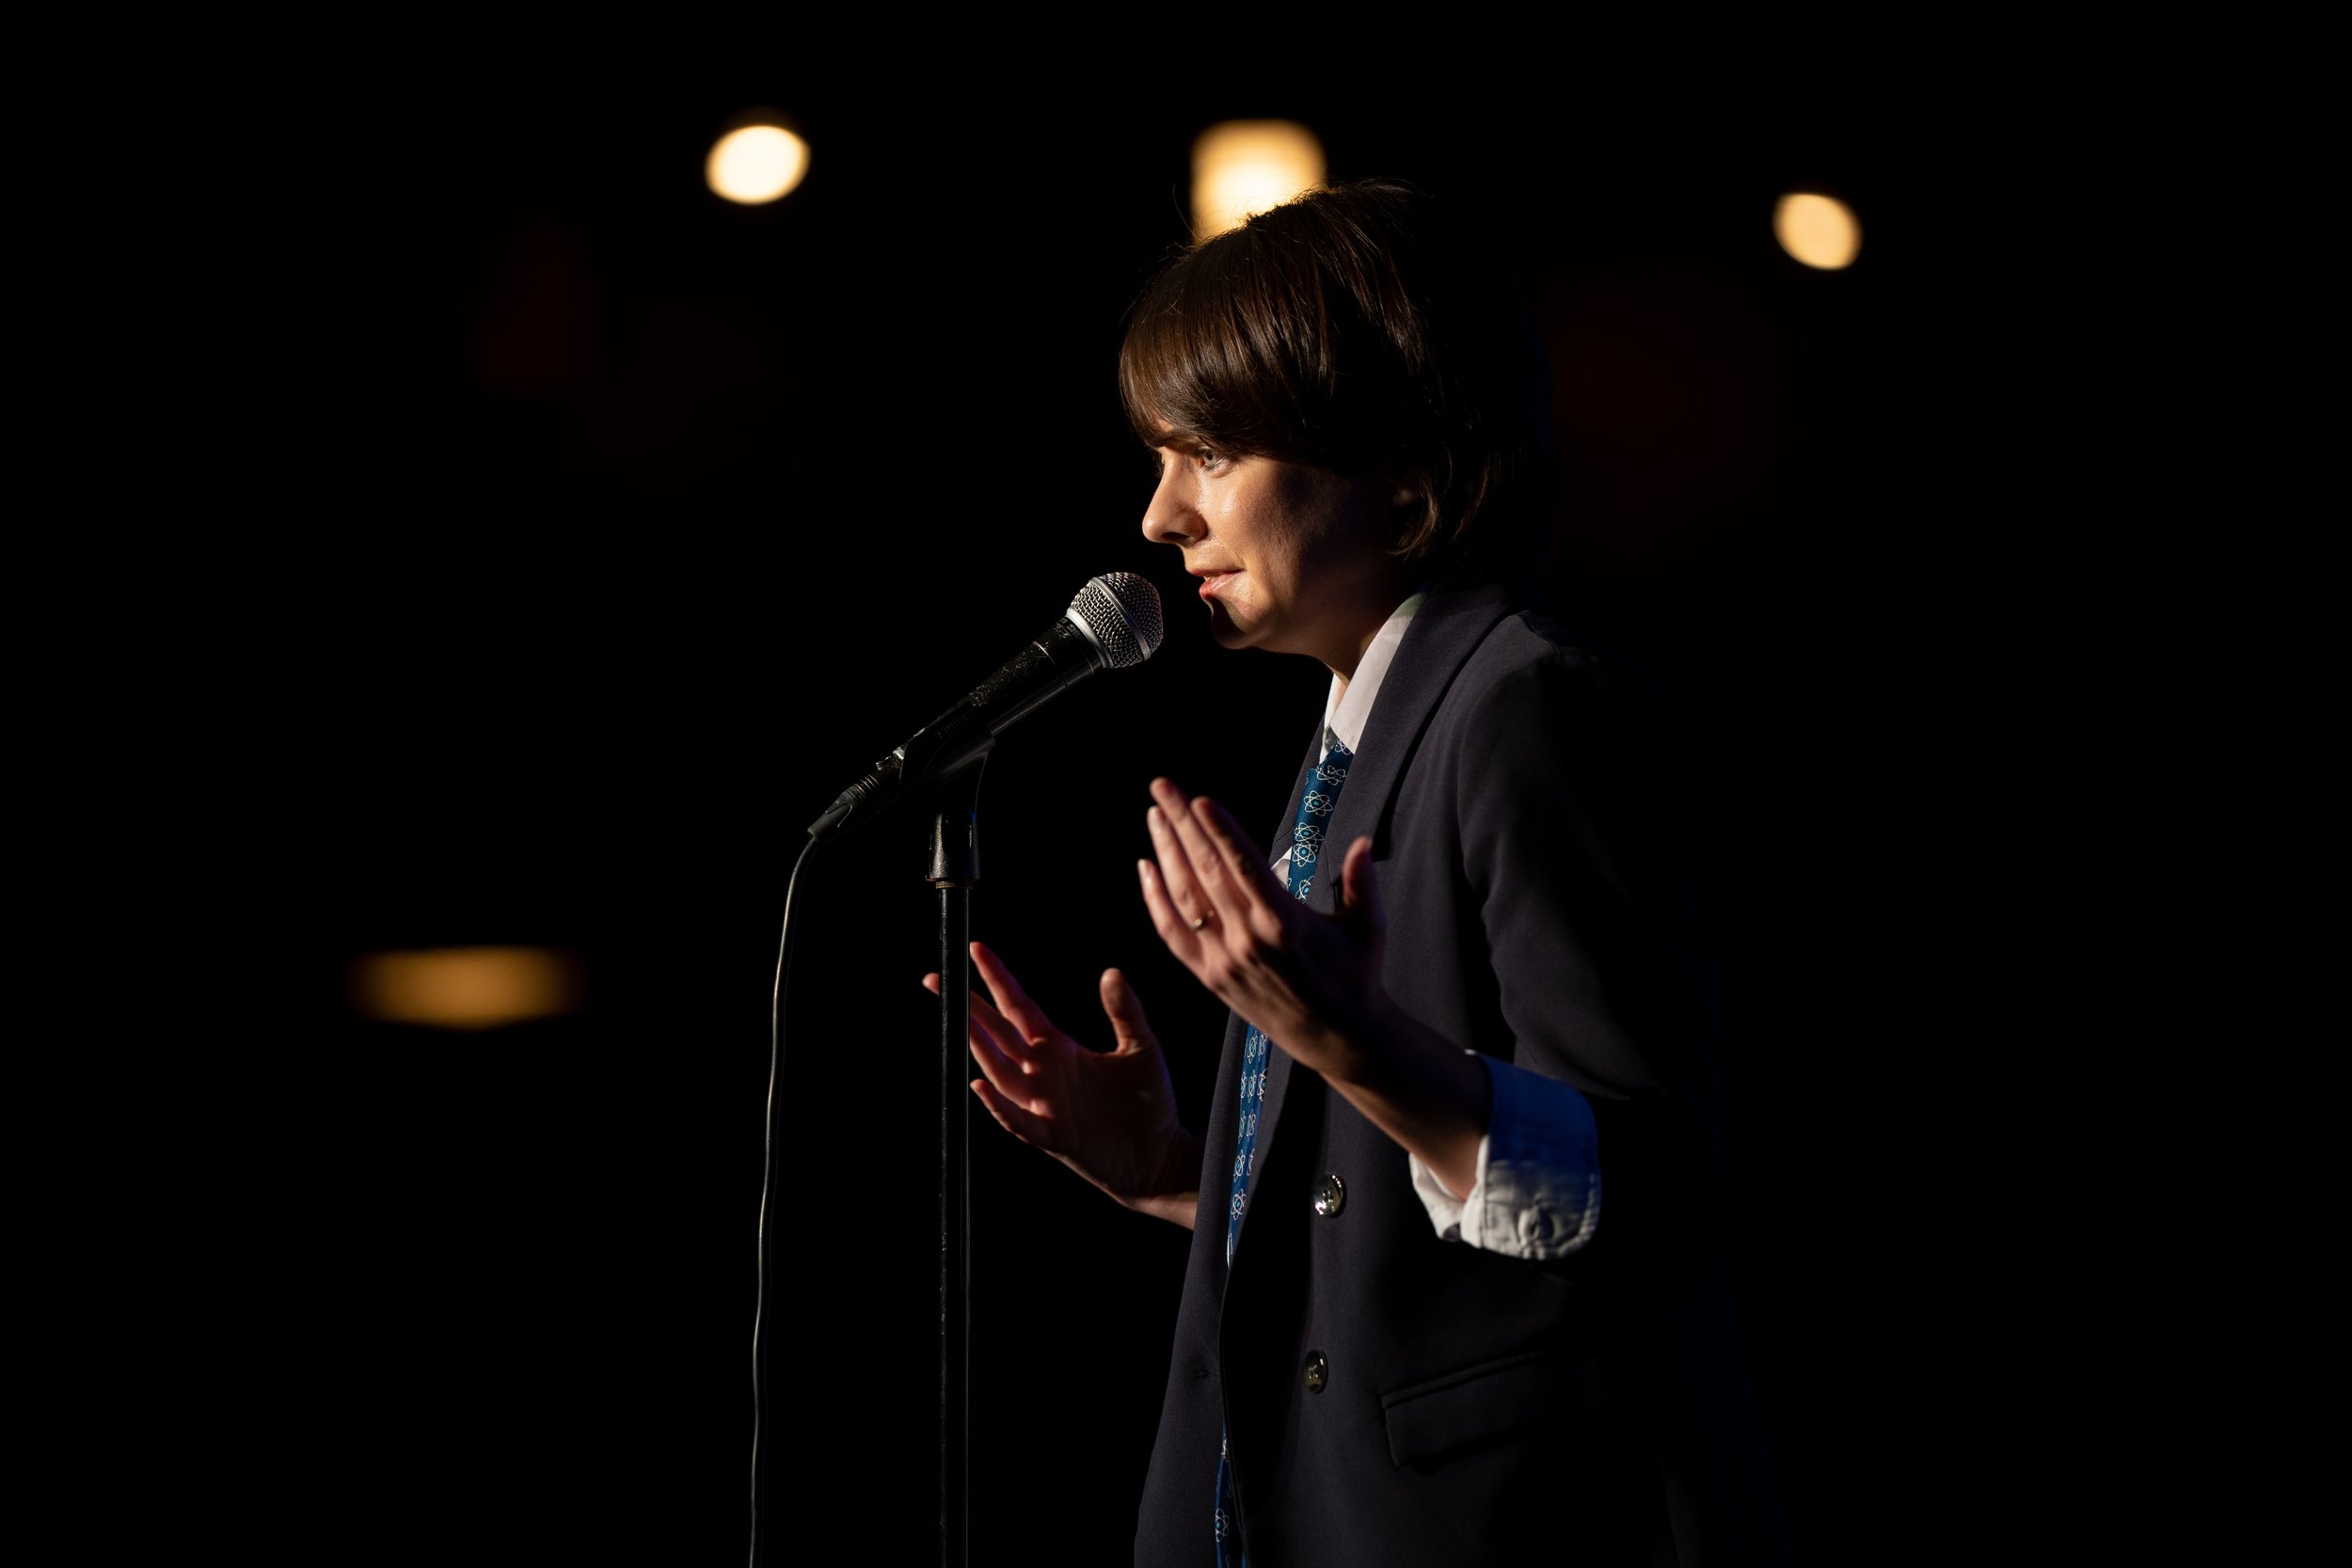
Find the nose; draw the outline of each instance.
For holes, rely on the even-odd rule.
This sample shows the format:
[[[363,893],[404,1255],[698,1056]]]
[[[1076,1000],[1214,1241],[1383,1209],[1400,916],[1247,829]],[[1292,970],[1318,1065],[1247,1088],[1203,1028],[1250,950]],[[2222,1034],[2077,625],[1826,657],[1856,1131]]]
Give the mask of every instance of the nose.
[[[1141,520],[1141,530],[1147,541],[1182,546],[1200,537],[1204,530],[1189,489],[1186,467],[1180,459],[1164,457],[1159,479]]]

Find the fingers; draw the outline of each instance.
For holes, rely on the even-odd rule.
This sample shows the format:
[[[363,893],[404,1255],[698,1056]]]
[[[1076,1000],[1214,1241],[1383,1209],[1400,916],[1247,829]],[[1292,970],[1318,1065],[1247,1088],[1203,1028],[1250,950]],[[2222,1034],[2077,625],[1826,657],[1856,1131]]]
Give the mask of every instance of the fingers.
[[[1009,1041],[1027,1042],[1019,1039],[1018,1033],[991,1002],[978,991],[970,991],[968,995],[976,1017],[985,1017],[992,1028],[1006,1036]],[[922,982],[926,990],[937,996],[941,989],[942,978],[937,971],[925,974]]]
[[[1000,1126],[1015,1136],[1034,1146],[1051,1148],[1049,1130],[1041,1119],[1016,1101],[1009,1098],[986,1079],[972,1080],[971,1087],[976,1096]]]
[[[1373,842],[1369,836],[1359,836],[1348,846],[1343,864],[1339,909],[1342,916],[1372,931],[1385,925],[1385,915],[1380,903],[1373,855]]]
[[[1147,827],[1158,862],[1155,877],[1147,875],[1147,902],[1151,897],[1150,886],[1155,881],[1174,924],[1188,931],[1200,932],[1217,915],[1216,908],[1194,873],[1189,857],[1174,830],[1168,814],[1156,803],[1147,811]]]
[[[1155,930],[1173,955],[1198,973],[1198,962],[1204,946],[1200,930],[1180,914],[1152,862],[1138,860],[1136,867],[1143,898]]]
[[[993,1119],[1010,1134],[1041,1148],[1053,1148],[1051,1124],[1028,1107],[1036,1046],[1053,1027],[999,957],[982,943],[972,942],[970,955],[993,1001],[970,992],[968,1038],[971,1053],[983,1075],[969,1085]],[[939,974],[926,974],[925,987],[936,995],[942,983]]]
[[[1267,870],[1265,860],[1229,811],[1205,795],[1184,802],[1184,814],[1198,838],[1198,844],[1206,845],[1221,866],[1247,880],[1255,881],[1255,873]],[[1197,842],[1191,837],[1186,837],[1188,847]]]
[[[1206,799],[1188,800],[1168,779],[1157,778],[1151,785],[1156,806],[1147,818],[1172,902],[1189,927],[1196,921],[1223,920],[1231,937],[1237,924],[1245,930],[1263,922],[1252,919],[1271,908],[1269,894],[1279,892],[1255,846],[1226,811]]]
[[[1190,800],[1178,830],[1205,882],[1214,887],[1230,888],[1244,912],[1257,913],[1289,898],[1289,891],[1276,879],[1265,857],[1229,811],[1205,796]]]
[[[1027,1063],[1033,1050],[1031,1042],[993,1006],[977,991],[968,994],[968,1041],[973,1056],[984,1074],[1009,1093],[1022,1093],[1021,1082],[1034,1070]],[[936,996],[941,987],[941,976],[935,972],[924,975],[923,986]]]
[[[1147,1021],[1139,1000],[1120,971],[1115,968],[1104,971],[1100,982],[1100,991],[1104,1009],[1112,1025],[1117,1050],[1122,1052],[1157,1047],[1156,1037]]]
[[[968,1043],[974,1060],[988,1080],[1007,1094],[1023,1096],[1026,1092],[1024,1082],[1031,1070],[1014,1048],[1009,1049],[1003,1037],[985,1024],[979,1015],[979,1006],[976,998],[968,1033]]]
[[[1057,1032],[1050,1019],[1027,994],[1003,960],[982,942],[974,942],[970,949],[975,966],[994,1003],[994,1010],[1025,1044],[1036,1043]]]

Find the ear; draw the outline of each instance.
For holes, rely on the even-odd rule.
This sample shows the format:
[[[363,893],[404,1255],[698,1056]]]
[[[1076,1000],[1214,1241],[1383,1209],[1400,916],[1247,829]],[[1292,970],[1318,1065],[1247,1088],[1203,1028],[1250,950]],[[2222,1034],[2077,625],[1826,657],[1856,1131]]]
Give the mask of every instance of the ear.
[[[1430,522],[1431,501],[1428,482],[1421,470],[1393,467],[1383,477],[1388,488],[1389,521],[1387,531],[1391,552],[1406,559],[1418,558],[1423,551]],[[1421,541],[1422,545],[1407,549],[1407,541]]]
[[[1390,485],[1390,505],[1394,509],[1426,507],[1429,489],[1426,474],[1418,467],[1406,467],[1400,463],[1390,467],[1384,475]]]

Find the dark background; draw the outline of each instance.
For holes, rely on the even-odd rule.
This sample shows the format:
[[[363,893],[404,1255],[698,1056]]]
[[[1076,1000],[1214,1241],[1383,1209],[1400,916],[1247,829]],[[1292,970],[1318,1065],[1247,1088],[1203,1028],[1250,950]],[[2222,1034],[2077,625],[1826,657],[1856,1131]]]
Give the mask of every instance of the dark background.
[[[251,567],[212,629],[247,690],[229,863],[263,833],[291,1051],[268,1085],[312,1107],[249,1149],[246,1273],[207,1289],[286,1433],[283,1488],[321,1523],[409,1553],[534,1560],[723,1561],[741,1558],[770,979],[786,879],[807,823],[843,784],[1005,658],[1102,570],[1152,576],[1171,613],[1164,650],[1034,716],[989,764],[976,923],[1070,1028],[1094,1036],[1093,975],[1122,964],[1154,1012],[1189,1108],[1206,1094],[1221,1019],[1159,950],[1130,888],[1148,777],[1161,770],[1270,825],[1325,682],[1315,669],[1210,646],[1174,556],[1139,537],[1147,467],[1118,409],[1113,367],[1127,301],[1184,232],[1190,138],[1220,118],[1288,116],[1321,135],[1333,175],[1412,178],[1486,215],[1553,350],[1571,503],[1555,588],[1589,626],[1650,666],[1699,733],[1732,841],[1729,971],[1739,1290],[1793,1539],[1806,1560],[1873,1560],[1889,1528],[1972,1538],[2053,1492],[2105,1389],[2100,1335],[2073,1291],[2105,1203],[2097,1145],[2074,1139],[2105,959],[2090,916],[2108,850],[2082,766],[2122,716],[2097,704],[2121,474],[2150,458],[2148,354],[2133,326],[2161,265],[2152,191],[2195,163],[2159,72],[2114,64],[1983,71],[1610,61],[1518,80],[1444,71],[1400,91],[1315,59],[1207,87],[1179,62],[1094,72],[726,67],[620,75],[408,62],[222,108],[242,168],[210,231],[234,257],[195,332],[268,355],[266,415],[212,459],[246,474]],[[934,901],[913,817],[811,863],[789,1018],[771,1527],[802,1547],[850,1529],[866,1561],[920,1560],[932,1533],[935,1207]],[[1117,1208],[981,1120],[973,1132],[975,1560],[1121,1561],[1154,1419],[1185,1236]],[[363,1022],[341,992],[355,954],[467,943],[539,943],[580,955],[591,1000],[577,1016],[469,1035]],[[752,106],[784,110],[815,149],[807,182],[772,207],[732,207],[702,185],[708,142]],[[1841,196],[1865,227],[1856,266],[1816,274],[1778,251],[1772,203],[1796,187]],[[337,109],[330,138],[271,138]]]

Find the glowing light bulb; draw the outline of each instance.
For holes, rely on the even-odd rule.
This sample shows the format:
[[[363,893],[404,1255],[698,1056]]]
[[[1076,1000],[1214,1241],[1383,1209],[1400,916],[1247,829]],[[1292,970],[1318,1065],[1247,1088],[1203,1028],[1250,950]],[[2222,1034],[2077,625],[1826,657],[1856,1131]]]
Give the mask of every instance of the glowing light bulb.
[[[776,200],[793,190],[806,175],[810,151],[804,139],[781,126],[754,123],[730,132],[714,143],[706,164],[707,180],[714,194],[741,204],[760,204]]]
[[[1820,194],[1798,192],[1783,196],[1775,206],[1773,229],[1781,246],[1795,260],[1807,266],[1822,270],[1839,270],[1853,262],[1861,245],[1861,228],[1852,212],[1843,202]]]
[[[1193,208],[1196,234],[1201,238],[1240,226],[1251,214],[1268,210],[1322,182],[1326,172],[1325,150],[1307,127],[1286,120],[1227,121],[1209,127],[1196,139],[1193,156]]]
[[[453,1029],[485,1029],[575,1011],[580,1002],[580,975],[570,955],[551,949],[526,947],[464,947],[373,953],[354,961],[349,974],[352,1002],[361,1014],[380,1021]]]

